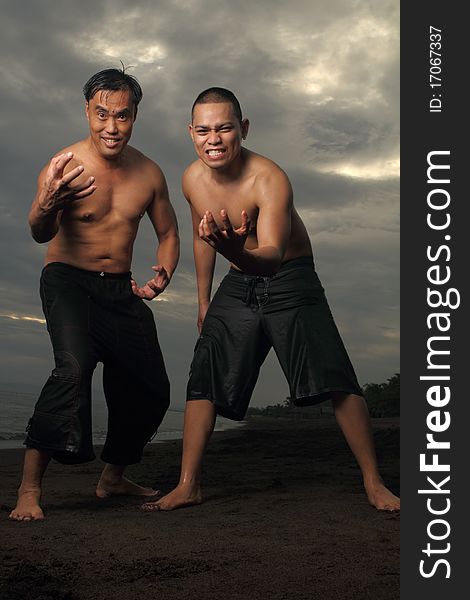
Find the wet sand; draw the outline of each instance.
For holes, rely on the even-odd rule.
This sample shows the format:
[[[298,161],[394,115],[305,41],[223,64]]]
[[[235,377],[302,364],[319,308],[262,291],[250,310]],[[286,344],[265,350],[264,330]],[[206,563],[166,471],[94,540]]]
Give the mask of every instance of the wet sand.
[[[376,511],[367,501],[357,466],[332,416],[300,420],[252,416],[244,428],[214,434],[205,461],[205,502],[199,506],[166,513],[146,513],[139,510],[137,498],[96,499],[92,493],[102,467],[101,461],[70,467],[52,464],[46,475],[43,506],[47,518],[42,522],[18,523],[8,521],[8,513],[14,505],[22,456],[22,450],[0,450],[0,597],[4,600],[243,600],[395,600],[399,598],[399,515]],[[178,480],[181,439],[147,446],[142,464],[129,467],[127,475],[139,483],[169,491]],[[372,424],[382,475],[393,492],[399,493],[399,423],[397,419],[375,419]]]

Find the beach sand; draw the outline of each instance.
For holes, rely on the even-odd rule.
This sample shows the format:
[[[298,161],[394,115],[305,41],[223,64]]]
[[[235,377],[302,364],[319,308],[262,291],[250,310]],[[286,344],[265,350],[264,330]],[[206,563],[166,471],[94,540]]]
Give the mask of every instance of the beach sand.
[[[137,498],[96,499],[92,493],[102,466],[101,461],[70,467],[52,464],[45,478],[43,507],[47,518],[40,522],[20,523],[10,522],[7,515],[14,505],[23,451],[3,449],[0,453],[0,597],[4,600],[243,600],[397,600],[399,596],[399,515],[377,511],[368,504],[357,466],[332,416],[309,419],[292,419],[252,416],[245,427],[215,434],[210,443],[205,464],[205,503],[169,513],[146,513],[139,510]],[[169,491],[178,480],[181,439],[147,446],[142,464],[129,467],[127,475],[139,483]],[[399,423],[397,419],[377,419],[372,422],[382,476],[395,493],[399,492]]]

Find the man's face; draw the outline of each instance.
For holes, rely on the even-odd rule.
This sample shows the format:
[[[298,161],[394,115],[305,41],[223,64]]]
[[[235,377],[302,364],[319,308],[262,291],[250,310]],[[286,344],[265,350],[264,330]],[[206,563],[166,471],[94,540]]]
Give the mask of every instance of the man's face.
[[[120,91],[98,91],[86,104],[86,114],[89,124],[91,139],[99,154],[106,159],[112,159],[120,155],[130,139],[135,118],[135,107],[130,93],[127,89]]]
[[[247,134],[249,122],[245,120],[241,123],[234,113],[232,103],[216,103],[198,104],[194,107],[192,124],[188,127],[194,144],[196,152],[201,160],[209,167],[217,169],[226,167],[239,156],[242,140]]]

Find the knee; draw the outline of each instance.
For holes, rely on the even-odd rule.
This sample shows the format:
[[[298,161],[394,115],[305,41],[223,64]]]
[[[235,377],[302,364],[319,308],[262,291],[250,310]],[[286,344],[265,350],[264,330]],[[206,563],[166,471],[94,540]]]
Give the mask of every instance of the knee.
[[[55,368],[53,371],[53,376],[60,377],[70,378],[78,380],[84,377],[91,377],[91,376],[97,363],[87,354],[83,353],[74,353],[66,351],[57,351],[55,354]]]

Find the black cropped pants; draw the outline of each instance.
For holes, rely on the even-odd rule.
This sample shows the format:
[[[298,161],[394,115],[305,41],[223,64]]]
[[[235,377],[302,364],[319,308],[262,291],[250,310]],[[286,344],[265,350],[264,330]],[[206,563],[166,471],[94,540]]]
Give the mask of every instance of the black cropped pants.
[[[92,442],[91,382],[94,369],[99,361],[104,362],[103,383],[108,412],[108,427],[106,440],[101,457],[107,463],[124,465],[139,462],[145,445],[155,434],[169,405],[169,383],[159,345],[152,310],[131,291],[130,272],[121,274],[90,272],[62,263],[50,263],[43,269],[40,286],[41,298],[54,353],[55,366],[41,393],[27,428],[26,446],[49,451],[56,460],[63,463],[80,463],[95,459]]]

